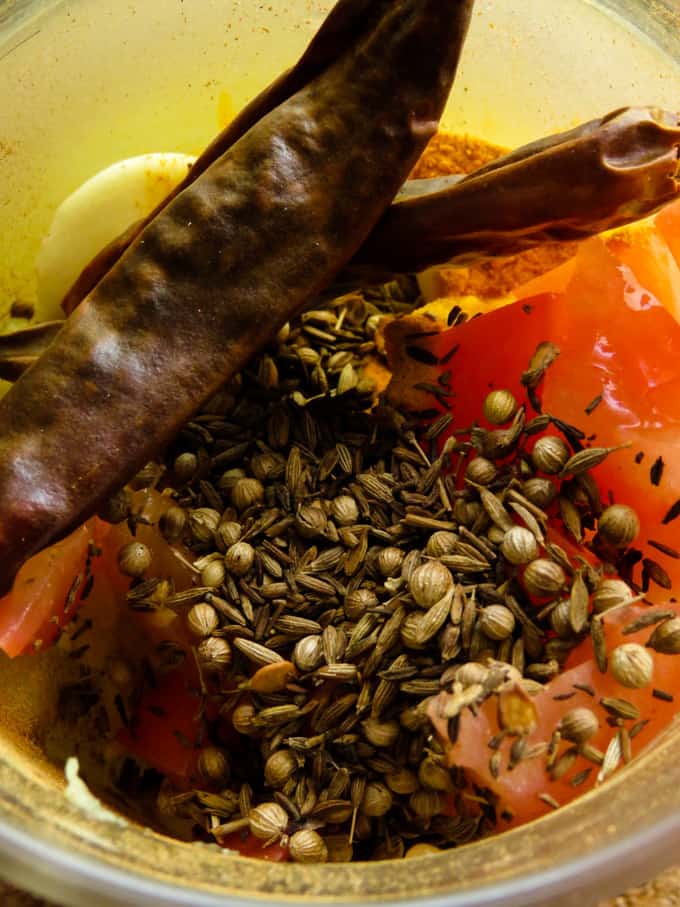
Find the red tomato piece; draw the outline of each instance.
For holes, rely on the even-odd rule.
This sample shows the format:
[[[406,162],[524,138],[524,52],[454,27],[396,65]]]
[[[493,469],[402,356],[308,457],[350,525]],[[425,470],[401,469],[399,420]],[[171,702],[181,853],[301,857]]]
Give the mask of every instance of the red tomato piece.
[[[533,699],[538,715],[538,727],[527,739],[528,746],[549,741],[562,716],[573,708],[584,707],[594,711],[600,722],[599,730],[590,742],[604,753],[616,729],[607,724],[607,713],[600,701],[602,697],[621,697],[636,706],[646,724],[632,742],[633,755],[639,754],[669,723],[677,712],[677,704],[656,698],[652,692],[655,688],[669,693],[680,690],[680,658],[653,652],[654,674],[650,685],[640,690],[627,689],[613,679],[611,673],[601,674],[593,660],[591,642],[587,640],[572,655],[564,671],[552,681]],[[513,814],[512,821],[499,823],[501,828],[522,824],[550,811],[551,807],[539,798],[540,793],[549,793],[561,806],[593,787],[597,783],[598,767],[580,755],[562,778],[553,781],[547,772],[545,755],[522,761],[510,771],[508,765],[512,740],[507,738],[501,745],[500,773],[496,778],[491,770],[489,740],[499,732],[496,712],[497,706],[495,697],[486,702],[475,716],[468,712],[462,714],[457,741],[450,750],[452,762],[467,769],[483,785],[494,791],[500,799],[500,810],[507,807]],[[644,607],[635,606],[612,613],[604,622],[608,651],[623,642],[644,643],[651,633],[649,629],[625,636],[621,632],[624,626],[645,611]],[[570,782],[588,768],[590,774],[576,787]],[[560,755],[573,745],[564,740],[559,747]],[[574,685],[593,688],[594,697]],[[629,720],[624,723],[630,729],[636,722]],[[570,695],[566,700],[555,699],[563,695]]]
[[[199,716],[200,700],[186,671],[180,668],[157,677],[157,687],[145,691],[139,704],[133,727],[121,729],[118,737],[119,741],[129,753],[166,775],[179,787],[185,786],[195,769],[198,751],[197,743],[200,727]]]
[[[11,592],[0,601],[0,647],[11,657],[35,649],[33,644],[40,640],[43,648],[56,637],[61,627],[75,614],[81,598],[85,580],[84,576],[89,546],[95,539],[94,525],[90,522],[56,544],[40,552],[24,564],[18,574]],[[77,577],[82,577],[80,585],[66,610],[67,599]]]
[[[658,551],[645,548],[649,538],[676,548],[678,523],[663,523],[671,505],[680,499],[680,464],[676,452],[680,422],[680,326],[660,303],[640,286],[600,239],[582,244],[571,281],[563,294],[545,294],[518,302],[441,333],[428,341],[430,350],[441,359],[456,348],[446,365],[439,367],[423,366],[423,378],[432,382],[435,372],[451,369],[453,428],[465,427],[480,419],[484,398],[491,388],[509,387],[521,401],[527,398],[519,380],[538,344],[548,339],[560,347],[560,355],[547,371],[540,390],[544,410],[584,430],[596,446],[631,445],[611,455],[593,471],[605,501],[610,491],[618,501],[635,507],[642,526],[638,542],[647,556],[659,559]],[[650,467],[659,457],[665,464],[659,486],[650,484]],[[664,559],[664,566],[674,583],[680,580],[680,560]],[[585,408],[601,395],[601,401],[588,416]]]
[[[236,832],[218,839],[218,843],[223,848],[236,851],[243,856],[256,858],[274,862],[289,861],[289,849],[279,844],[272,844],[263,846],[263,842],[247,832],[242,833]]]

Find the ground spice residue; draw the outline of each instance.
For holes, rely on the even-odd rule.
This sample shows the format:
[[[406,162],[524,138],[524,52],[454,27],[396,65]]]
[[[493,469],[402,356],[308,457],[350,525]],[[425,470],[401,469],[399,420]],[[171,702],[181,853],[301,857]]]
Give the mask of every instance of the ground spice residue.
[[[507,294],[514,288],[556,267],[574,255],[576,250],[576,243],[564,243],[545,244],[505,258],[487,260],[466,267],[443,267],[438,270],[437,296],[476,296],[482,299],[496,298]],[[496,159],[506,152],[504,148],[470,136],[439,133],[433,137],[411,174],[411,178],[430,178],[455,173],[470,173]]]

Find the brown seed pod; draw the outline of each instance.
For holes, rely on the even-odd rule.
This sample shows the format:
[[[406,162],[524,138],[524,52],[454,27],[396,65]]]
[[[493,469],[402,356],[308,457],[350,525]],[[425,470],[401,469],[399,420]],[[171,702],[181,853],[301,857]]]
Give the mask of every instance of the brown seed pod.
[[[254,692],[262,694],[267,694],[276,693],[284,690],[287,684],[296,676],[296,672],[294,664],[289,661],[281,661],[275,663],[264,665],[257,670],[250,679],[249,688]]]

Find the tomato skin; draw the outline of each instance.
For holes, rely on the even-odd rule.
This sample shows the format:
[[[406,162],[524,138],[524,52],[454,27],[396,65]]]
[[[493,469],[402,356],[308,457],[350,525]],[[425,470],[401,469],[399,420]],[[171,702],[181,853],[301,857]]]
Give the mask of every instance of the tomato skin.
[[[59,542],[40,552],[25,563],[20,570],[11,591],[0,600],[0,647],[11,657],[27,652],[35,651],[34,642],[40,639],[42,648],[55,639],[60,629],[76,612],[80,602],[84,585],[84,580],[65,614],[65,606],[67,597],[75,579],[79,574],[84,576],[89,546],[96,538],[95,524],[91,521]]]
[[[272,862],[284,862],[290,860],[288,847],[276,843],[264,846],[263,842],[245,830],[245,833],[235,832],[218,839],[217,843],[223,848],[236,851],[242,856],[266,860]]]
[[[199,720],[200,700],[189,673],[181,667],[158,677],[156,687],[146,689],[139,704],[131,728],[122,728],[118,735],[118,740],[129,753],[168,776],[180,788],[186,787],[195,771],[198,754],[198,738],[201,725]]]
[[[544,412],[556,414],[564,421],[583,429],[593,445],[609,447],[628,445],[614,453],[592,471],[604,501],[611,491],[616,500],[636,508],[642,528],[636,544],[646,546],[648,538],[677,549],[677,523],[663,523],[670,506],[680,498],[680,462],[676,453],[680,423],[680,326],[660,303],[640,285],[616,255],[616,247],[598,238],[583,243],[576,257],[573,274],[564,293],[548,293],[525,299],[443,332],[427,341],[428,349],[441,360],[456,347],[446,366],[420,366],[420,373],[409,372],[408,383],[423,381],[434,385],[445,368],[449,369],[454,428],[463,428],[479,420],[483,401],[490,388],[509,388],[522,403],[528,399],[519,379],[539,343],[549,340],[558,346],[561,354],[548,369],[538,390]],[[680,582],[680,559],[665,558],[664,566],[674,584]],[[650,482],[650,467],[660,457],[664,463],[663,478],[657,486]],[[406,394],[396,373],[390,392],[397,400]],[[665,592],[652,589],[649,596],[663,602]],[[645,550],[644,555],[659,560],[658,551]],[[401,321],[401,332],[409,330]],[[588,404],[600,400],[592,410]],[[534,413],[529,405],[528,418]]]
[[[549,339],[560,348],[560,355],[546,373],[537,391],[544,411],[584,430],[592,446],[629,446],[614,453],[592,471],[604,502],[612,492],[615,500],[635,507],[642,527],[635,544],[648,557],[661,562],[674,585],[680,581],[680,559],[668,557],[648,545],[649,538],[677,550],[678,523],[664,519],[671,505],[680,499],[680,463],[676,452],[680,426],[680,324],[680,256],[680,203],[665,210],[654,225],[646,225],[640,231],[583,242],[575,259],[558,274],[548,274],[528,286],[537,294],[463,324],[422,342],[444,365],[411,367],[403,378],[395,374],[391,391],[394,399],[403,399],[406,391],[398,382],[435,384],[443,371],[448,368],[455,430],[479,421],[485,396],[491,388],[509,388],[528,408],[528,419],[534,414],[519,379],[538,344]],[[631,745],[635,756],[658,735],[678,711],[677,704],[653,697],[653,688],[672,694],[680,690],[680,658],[653,653],[655,675],[649,687],[632,691],[618,684],[609,673],[599,673],[589,637],[571,652],[562,672],[533,699],[538,715],[536,730],[528,737],[528,745],[548,743],[563,714],[576,706],[595,711],[601,726],[591,742],[604,753],[616,729],[608,724],[601,697],[621,697],[636,705],[646,723]],[[442,740],[452,764],[463,766],[476,781],[494,791],[513,817],[499,823],[499,829],[528,821],[551,810],[538,796],[546,792],[562,805],[597,784],[598,767],[579,756],[564,777],[555,781],[547,772],[545,754],[508,768],[512,739],[503,740],[491,770],[489,740],[499,733],[496,699],[492,697],[474,715],[467,709],[461,716],[456,743]],[[604,617],[607,651],[624,642],[645,643],[652,630],[624,636],[622,629],[649,606],[633,605]],[[593,554],[566,537],[553,508],[548,536],[573,556],[580,553],[593,563]],[[647,597],[680,614],[664,589],[651,587]],[[662,480],[656,485],[650,481],[650,468],[659,456],[664,461]],[[576,786],[569,782],[589,768],[591,772]],[[572,746],[567,740],[559,743],[558,757]],[[594,690],[594,697],[574,687],[574,683]],[[407,319],[399,328],[403,336],[409,331]],[[599,403],[592,409],[587,405],[599,397]]]
[[[677,704],[656,698],[651,694],[654,688],[670,692],[680,690],[680,658],[654,653],[654,676],[650,685],[640,690],[624,688],[608,673],[600,673],[592,657],[592,644],[587,640],[571,656],[562,673],[546,685],[533,699],[538,715],[537,729],[527,737],[528,746],[549,741],[562,716],[572,708],[583,707],[595,711],[601,726],[590,742],[604,753],[616,729],[608,725],[606,711],[601,704],[602,697],[621,697],[636,706],[647,723],[632,742],[633,755],[637,755],[667,726],[677,712]],[[548,793],[562,805],[595,786],[599,769],[580,755],[563,778],[554,781],[547,772],[545,755],[521,762],[512,769],[507,769],[512,739],[507,739],[500,745],[501,767],[498,778],[491,773],[489,761],[492,751],[488,746],[489,740],[499,732],[496,701],[493,697],[483,705],[475,717],[467,711],[461,717],[457,741],[450,749],[450,763],[465,767],[484,785],[492,789],[500,797],[501,807],[508,807],[513,815],[512,821],[501,824],[501,828],[522,824],[550,811],[551,807],[538,798],[540,793]],[[604,623],[608,651],[623,642],[644,643],[651,633],[649,629],[633,634],[622,634],[623,627],[646,611],[644,606],[633,606],[611,614]],[[575,787],[570,782],[575,776],[589,767],[591,772],[584,782]],[[593,688],[594,696],[576,688],[574,684]],[[573,745],[564,740],[558,750],[559,755]],[[635,722],[630,720],[623,723],[630,729]],[[564,700],[554,697],[569,696]]]

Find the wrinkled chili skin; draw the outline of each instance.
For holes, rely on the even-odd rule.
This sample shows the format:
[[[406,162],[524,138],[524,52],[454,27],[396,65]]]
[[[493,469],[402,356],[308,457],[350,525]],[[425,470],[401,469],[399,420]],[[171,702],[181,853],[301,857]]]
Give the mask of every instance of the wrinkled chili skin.
[[[406,184],[406,192],[389,207],[340,279],[351,284],[364,280],[387,279],[391,274],[422,270],[432,265],[478,259],[482,257],[513,254],[545,242],[577,240],[646,217],[680,195],[678,155],[680,128],[677,114],[652,108],[623,108],[571,130],[538,140],[511,152],[446,187],[446,180],[424,181],[419,195],[417,181]]]
[[[22,561],[82,522],[167,443],[189,416],[253,355],[311,296],[320,291],[355,252],[396,192],[436,128],[451,85],[471,13],[472,0],[396,0],[383,4],[380,20],[324,72],[261,120],[156,217],[67,321],[52,345],[0,402],[0,591],[7,591]]]
[[[62,308],[68,316],[114,265],[146,226],[181,192],[188,187],[216,160],[262,118],[293,95],[342,55],[343,51],[375,22],[379,19],[389,0],[338,0],[295,66],[283,73],[247,104],[201,153],[185,177],[148,216],[133,224],[101,250],[83,270],[62,301]]]

